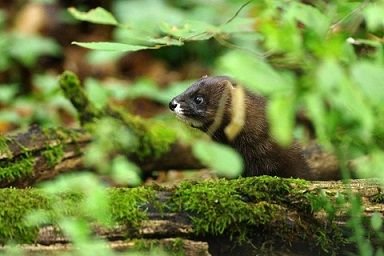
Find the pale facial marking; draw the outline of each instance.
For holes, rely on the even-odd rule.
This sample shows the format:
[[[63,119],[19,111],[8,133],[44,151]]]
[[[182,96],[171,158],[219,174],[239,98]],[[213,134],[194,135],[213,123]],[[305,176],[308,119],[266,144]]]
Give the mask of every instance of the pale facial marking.
[[[203,123],[199,121],[186,117],[182,115],[176,115],[177,117],[178,118],[189,125],[195,128],[198,128],[203,126]]]
[[[183,115],[183,110],[180,105],[179,103],[175,102],[177,105],[175,109],[174,108],[174,112],[178,115]]]
[[[197,128],[202,126],[203,124],[200,122],[193,119],[189,118],[185,116],[184,117],[184,112],[183,108],[181,108],[180,104],[177,102],[174,103],[178,105],[176,107],[173,111],[175,112],[177,118],[178,118],[184,122],[192,126]]]

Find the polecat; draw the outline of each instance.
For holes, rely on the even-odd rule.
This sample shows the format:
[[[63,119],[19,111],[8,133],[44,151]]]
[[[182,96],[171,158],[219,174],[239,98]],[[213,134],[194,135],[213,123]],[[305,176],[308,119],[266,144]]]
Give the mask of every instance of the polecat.
[[[230,96],[225,98],[224,97],[226,90],[237,90],[236,82],[227,76],[216,76],[212,77],[204,77],[194,83],[185,91],[171,100],[169,107],[178,117],[192,126],[210,134],[215,141],[229,145],[239,152],[242,156],[244,160],[244,171],[243,176],[274,175],[282,177],[288,177],[311,178],[307,164],[298,145],[294,143],[287,147],[280,146],[270,135],[268,129],[268,123],[266,117],[266,99],[245,89],[244,104],[245,113],[244,124],[241,130],[233,140],[229,140],[225,134],[224,130],[231,121],[233,108],[232,105],[231,94],[225,94]],[[220,122],[216,129],[210,131],[217,118],[220,118]],[[216,115],[222,104],[225,104],[221,116]]]

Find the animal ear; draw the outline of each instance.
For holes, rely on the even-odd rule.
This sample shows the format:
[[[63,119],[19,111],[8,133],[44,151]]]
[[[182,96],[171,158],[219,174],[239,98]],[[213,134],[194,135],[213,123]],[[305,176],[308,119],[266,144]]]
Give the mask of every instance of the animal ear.
[[[226,79],[222,81],[221,84],[222,84],[226,87],[230,89],[234,89],[236,84],[233,83],[229,80]]]

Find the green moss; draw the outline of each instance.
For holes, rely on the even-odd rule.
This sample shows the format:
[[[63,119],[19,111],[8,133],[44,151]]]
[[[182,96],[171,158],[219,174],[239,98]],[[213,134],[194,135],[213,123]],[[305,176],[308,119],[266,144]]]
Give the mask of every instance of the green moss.
[[[123,125],[124,125],[137,137],[139,144],[139,148],[134,152],[137,157],[142,160],[148,157],[158,157],[169,150],[170,146],[176,139],[176,133],[160,122],[145,120],[139,117],[124,112],[120,110],[114,109],[108,107],[104,109],[99,110],[90,102],[81,86],[80,81],[74,73],[67,71],[60,76],[60,86],[65,95],[71,102],[78,112],[79,118],[82,125],[92,132],[93,127],[92,123],[100,118],[109,116],[121,121]]]
[[[22,189],[6,188],[4,189],[0,189],[0,243],[5,243],[11,241],[25,243],[31,243],[36,241],[40,223],[41,224],[48,223],[57,223],[58,218],[61,216],[81,216],[81,207],[79,207],[83,196],[77,193],[65,193],[57,195],[47,194],[37,189]],[[33,214],[38,220],[31,221]]]
[[[47,194],[40,190],[36,189],[8,189],[0,189],[0,244],[11,241],[20,242],[33,242],[37,239],[38,223],[26,223],[26,217],[30,214],[36,212],[44,213],[46,218],[45,223],[55,224],[63,217],[74,217],[87,218],[87,212],[84,212],[82,205],[84,198],[84,194],[76,193]],[[150,188],[136,188],[132,189],[108,189],[111,218],[114,224],[126,225],[133,228],[138,227],[143,220],[147,219],[146,210],[146,205],[155,199],[155,192]]]
[[[63,145],[66,143],[70,142],[74,144],[76,152],[80,154],[82,152],[82,148],[75,142],[77,142],[79,137],[84,135],[84,130],[67,129],[62,127],[56,127],[54,128],[42,128],[42,132],[44,133],[46,137],[52,139],[56,139],[61,145],[52,146],[56,152],[53,152],[54,155],[52,159],[50,156],[47,157],[54,161],[56,160],[59,161],[59,156],[60,158],[61,152],[59,151],[63,151]],[[49,144],[48,147],[50,147]]]
[[[163,254],[168,255],[181,256],[185,255],[184,248],[184,243],[182,239],[177,238],[175,239],[169,239],[168,241],[160,240],[152,239],[154,240],[144,239],[137,239],[133,240],[134,244],[134,249],[137,250],[140,255],[148,255],[149,251],[151,254],[149,255],[161,255]]]
[[[0,136],[0,155],[4,155],[10,157],[12,156],[12,154],[8,146],[8,142],[7,144],[8,139],[6,137],[2,136]]]
[[[129,188],[113,189],[109,190],[111,212],[112,220],[118,223],[127,224],[134,227],[138,227],[141,222],[147,218],[146,210],[146,206],[155,199],[156,195],[155,191],[150,188],[139,187],[137,188],[127,189]]]
[[[0,162],[0,181],[2,181],[11,182],[24,177],[27,177],[33,173],[33,168],[35,163],[35,159],[27,154],[26,152],[26,154],[20,157],[16,158],[15,159],[3,162]]]
[[[102,116],[102,111],[98,110],[89,100],[86,96],[84,91],[77,76],[73,73],[69,71],[65,71],[60,77],[59,82],[61,88],[64,93],[65,97],[69,99],[78,112],[79,118],[82,125],[93,121],[101,116]]]
[[[160,121],[145,120],[137,116],[134,116],[128,113],[115,109],[110,109],[106,112],[111,116],[122,121],[125,126],[134,134],[138,141],[138,147],[134,153],[138,158],[142,160],[148,157],[159,157],[163,154],[167,152],[172,144],[176,141],[176,134],[173,130],[166,127],[164,123]]]
[[[37,191],[29,189],[21,190],[9,188],[5,189],[0,189],[0,243],[3,243],[7,241],[13,240],[17,242],[33,242],[36,238],[38,227],[29,226],[25,221],[26,215],[33,210],[48,209],[48,200]]]
[[[138,152],[140,158],[144,158],[149,156],[157,158],[169,151],[170,147],[176,140],[176,136],[175,132],[166,127],[163,123],[156,122],[152,122],[147,125],[146,133],[142,136],[141,140],[142,144],[142,150]]]
[[[336,240],[338,234],[332,225],[324,225],[315,219],[311,210],[311,203],[306,194],[309,182],[303,180],[295,179],[288,179],[266,176],[243,178],[233,180],[222,179],[206,181],[193,184],[189,182],[182,183],[176,191],[172,200],[172,210],[180,212],[187,212],[190,216],[195,231],[204,235],[224,235],[232,238],[240,242],[251,240],[254,234],[258,234],[265,241],[282,239],[288,243],[296,241],[308,241],[309,246],[320,247],[324,250],[335,248],[341,240]],[[287,215],[287,211],[300,213],[300,218],[295,219],[295,226],[287,227],[287,222],[291,221]]]
[[[134,249],[139,251],[143,253],[146,252],[150,251],[154,249],[159,248],[160,244],[158,240],[137,239],[136,239],[134,241],[133,239],[134,245]]]
[[[244,237],[252,225],[260,225],[268,223],[275,219],[279,218],[280,208],[278,204],[282,202],[279,199],[287,200],[283,196],[289,194],[291,181],[284,182],[280,179],[269,177],[260,177],[253,179],[248,179],[228,180],[224,179],[211,181],[207,181],[196,184],[192,184],[188,182],[182,183],[175,193],[174,202],[177,211],[186,211],[192,213],[192,220],[194,228],[198,233],[218,235],[222,234],[227,231],[231,232],[233,236],[240,236]],[[275,189],[273,193],[270,192]]]
[[[171,251],[179,251],[183,249],[183,244],[184,246],[183,240],[180,238],[176,238],[172,241],[171,248],[169,248],[173,250]]]
[[[58,144],[58,145],[51,147],[45,150],[41,153],[45,160],[46,160],[49,167],[52,167],[59,163],[60,163],[63,158],[64,154],[64,152],[62,144]]]
[[[155,190],[151,187],[142,187],[131,189],[122,188],[118,189],[107,189],[112,224],[126,225],[133,228],[139,227],[142,221],[148,218],[146,211],[150,205],[160,211],[187,213],[196,233],[209,236],[218,236],[223,235],[230,238],[235,242],[255,241],[255,235],[262,244],[271,241],[285,240],[285,244],[297,241],[307,242],[309,247],[321,248],[325,252],[332,252],[346,243],[337,228],[331,223],[321,223],[314,216],[312,210],[307,181],[264,176],[230,180],[225,179],[205,181],[196,183],[184,182],[177,188],[169,199],[159,201]],[[12,240],[30,242],[36,239],[37,225],[26,225],[24,219],[27,214],[37,210],[44,210],[50,223],[56,223],[62,217],[79,217],[87,219],[91,216],[84,212],[82,205],[84,196],[78,193],[63,193],[56,195],[48,195],[39,190],[33,189],[0,189],[0,243]],[[179,247],[181,243],[175,242],[174,247]],[[61,207],[56,207],[59,201]],[[286,224],[292,221],[292,225]]]

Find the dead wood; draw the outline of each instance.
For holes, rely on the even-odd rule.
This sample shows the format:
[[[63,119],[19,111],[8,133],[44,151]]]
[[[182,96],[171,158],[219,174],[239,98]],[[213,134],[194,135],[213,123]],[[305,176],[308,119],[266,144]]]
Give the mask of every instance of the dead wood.
[[[61,173],[87,169],[84,165],[82,156],[85,149],[92,139],[91,135],[83,129],[65,129],[61,128],[55,129],[43,130],[37,126],[32,126],[27,131],[3,137],[8,149],[0,152],[0,173],[11,170],[7,168],[27,158],[33,163],[32,169],[28,173],[0,179],[0,187],[24,187],[31,186],[37,182],[53,178]],[[194,158],[190,146],[177,142],[171,146],[169,151],[164,154],[160,157],[150,157],[136,161],[144,173],[150,173],[155,170],[184,169],[197,169],[205,167],[201,163]],[[59,146],[63,154],[52,163],[50,159],[45,156],[45,152]],[[16,172],[24,170],[13,170]]]
[[[265,253],[266,247],[269,251],[268,255],[308,255],[308,253],[321,253],[322,251],[310,235],[304,233],[319,229],[327,230],[332,229],[330,233],[341,231],[341,235],[347,237],[352,232],[347,222],[350,217],[350,204],[345,202],[337,207],[336,199],[342,195],[346,197],[357,196],[361,199],[362,215],[362,221],[368,223],[369,218],[375,212],[384,217],[384,204],[375,202],[374,198],[382,194],[382,185],[374,180],[353,180],[348,184],[338,181],[311,182],[302,193],[306,195],[323,196],[338,209],[331,221],[325,211],[309,212],[303,211],[306,197],[299,199],[293,194],[285,195],[290,203],[286,205],[280,204],[279,220],[274,219],[266,223],[250,224],[255,226],[254,233],[250,234],[246,240],[238,244],[236,236],[230,239],[226,230],[222,235],[201,233],[197,232],[193,223],[193,218],[199,217],[192,212],[183,210],[178,212],[166,207],[170,199],[174,196],[175,190],[170,188],[165,191],[161,188],[156,192],[158,200],[166,206],[160,210],[154,205],[145,206],[148,219],[142,221],[139,226],[135,227],[120,224],[110,228],[95,225],[93,231],[97,236],[106,240],[111,248],[122,250],[130,249],[135,238],[147,242],[152,240],[169,241],[176,241],[173,239],[181,239],[183,248],[187,255],[193,255],[198,251],[204,255],[252,255]],[[35,245],[22,245],[28,252],[60,251],[72,250],[71,241],[61,233],[56,225],[41,227]],[[337,244],[337,250],[345,252],[356,249],[349,243],[343,244]],[[281,240],[281,230],[291,230],[294,239]],[[244,203],[255,204],[255,202],[246,198],[238,198]],[[235,215],[233,226],[237,225],[237,220]],[[265,237],[268,232],[269,240],[265,242]],[[296,232],[303,232],[302,235],[297,235]],[[329,236],[323,239],[331,239]],[[365,235],[370,236],[369,232]],[[128,189],[125,193],[129,193]]]

